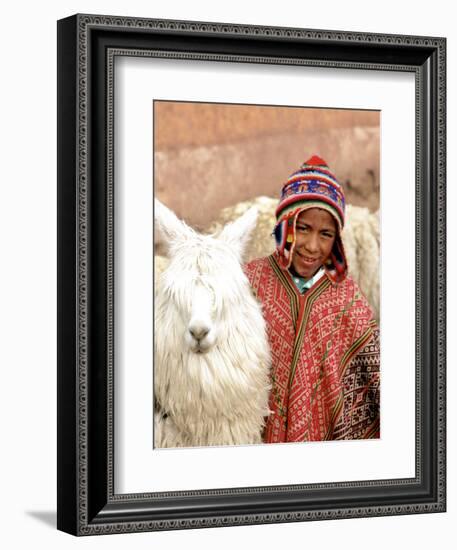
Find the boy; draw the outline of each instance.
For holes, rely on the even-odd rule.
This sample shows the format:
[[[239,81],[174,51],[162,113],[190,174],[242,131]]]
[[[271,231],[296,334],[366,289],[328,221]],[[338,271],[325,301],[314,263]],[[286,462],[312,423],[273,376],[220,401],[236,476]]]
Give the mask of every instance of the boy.
[[[272,389],[270,397],[271,413],[267,420],[264,435],[264,442],[317,441],[339,439],[379,438],[379,332],[371,308],[355,282],[348,274],[341,234],[344,224],[345,199],[342,188],[322,158],[313,156],[285,182],[276,212],[277,223],[275,229],[276,251],[270,257],[254,260],[246,265],[246,272],[253,290],[262,304],[272,356]]]

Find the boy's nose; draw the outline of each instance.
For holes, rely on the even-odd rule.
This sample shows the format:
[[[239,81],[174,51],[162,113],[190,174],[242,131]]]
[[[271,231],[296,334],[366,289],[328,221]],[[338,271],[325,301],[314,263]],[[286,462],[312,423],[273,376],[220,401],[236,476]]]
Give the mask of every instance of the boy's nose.
[[[305,243],[305,247],[309,252],[313,252],[313,253],[318,251],[318,244],[317,237],[312,235],[309,235],[309,237],[306,241]]]

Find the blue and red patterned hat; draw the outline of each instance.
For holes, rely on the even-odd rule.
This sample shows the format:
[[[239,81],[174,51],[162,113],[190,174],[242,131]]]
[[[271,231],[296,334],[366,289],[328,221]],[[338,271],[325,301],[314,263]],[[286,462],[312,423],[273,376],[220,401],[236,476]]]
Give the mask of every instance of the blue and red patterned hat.
[[[312,208],[320,208],[329,212],[335,220],[337,227],[337,236],[326,268],[332,279],[336,282],[343,280],[347,273],[347,264],[341,237],[341,231],[344,227],[345,211],[345,199],[342,187],[323,159],[314,155],[289,177],[283,187],[279,203],[276,209],[276,216],[277,222],[274,232],[279,263],[285,269],[290,268],[295,242],[295,228],[297,217],[302,211]]]

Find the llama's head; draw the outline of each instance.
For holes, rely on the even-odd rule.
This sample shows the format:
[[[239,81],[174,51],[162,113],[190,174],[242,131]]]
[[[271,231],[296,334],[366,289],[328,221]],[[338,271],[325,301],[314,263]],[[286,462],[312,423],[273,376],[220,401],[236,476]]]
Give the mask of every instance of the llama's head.
[[[241,266],[245,247],[256,224],[257,210],[253,207],[235,221],[226,225],[219,235],[200,235],[177,218],[175,214],[156,199],[155,204],[155,220],[167,246],[170,262],[167,268],[162,274],[159,282],[160,306],[160,330],[179,346],[183,349],[197,354],[210,351],[217,343],[219,339],[230,340],[230,333],[234,328],[230,320],[232,316],[230,312],[242,310],[246,305],[246,297],[250,295],[249,284]]]

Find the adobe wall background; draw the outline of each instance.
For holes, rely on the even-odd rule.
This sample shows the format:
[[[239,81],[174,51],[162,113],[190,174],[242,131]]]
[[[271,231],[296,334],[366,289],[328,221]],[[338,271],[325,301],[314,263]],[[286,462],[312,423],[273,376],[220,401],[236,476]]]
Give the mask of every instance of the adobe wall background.
[[[324,158],[344,187],[348,204],[368,207],[372,211],[379,209],[380,157],[380,112],[348,110],[169,102],[158,101],[154,105],[154,153],[155,195],[191,225],[202,231],[217,218],[221,209],[261,195],[278,197],[283,183],[310,155],[317,154]]]

